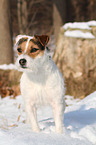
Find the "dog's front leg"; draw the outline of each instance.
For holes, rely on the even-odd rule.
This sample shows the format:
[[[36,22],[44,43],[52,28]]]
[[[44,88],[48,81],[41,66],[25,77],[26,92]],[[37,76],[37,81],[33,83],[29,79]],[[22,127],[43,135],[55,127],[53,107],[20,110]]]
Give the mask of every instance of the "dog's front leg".
[[[32,129],[33,131],[38,132],[40,131],[37,121],[36,107],[30,103],[26,103],[26,111],[29,121],[30,119]]]
[[[56,103],[52,106],[53,108],[53,112],[55,124],[56,128],[56,132],[59,133],[63,133],[63,126],[64,112],[64,105],[62,104]]]

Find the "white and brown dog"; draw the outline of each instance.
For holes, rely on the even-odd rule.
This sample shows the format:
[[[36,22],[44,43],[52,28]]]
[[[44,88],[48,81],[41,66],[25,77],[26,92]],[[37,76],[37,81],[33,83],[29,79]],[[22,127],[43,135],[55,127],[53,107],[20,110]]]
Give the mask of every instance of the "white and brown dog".
[[[40,105],[51,105],[53,109],[53,113],[56,127],[56,132],[58,133],[62,133],[63,131],[63,121],[65,105],[64,96],[65,92],[64,85],[64,81],[62,76],[57,67],[49,56],[46,47],[47,42],[48,44],[49,38],[49,37],[45,35],[37,36],[36,34],[34,37],[23,35],[18,35],[16,39],[15,47],[17,48],[18,57],[16,61],[16,64],[19,70],[23,71],[23,75],[22,75],[20,83],[21,93],[23,97],[25,102],[25,106],[27,115],[27,119],[28,123],[29,121],[31,122],[32,130],[36,132],[39,132],[39,127],[37,121],[37,117],[36,110],[39,104]]]

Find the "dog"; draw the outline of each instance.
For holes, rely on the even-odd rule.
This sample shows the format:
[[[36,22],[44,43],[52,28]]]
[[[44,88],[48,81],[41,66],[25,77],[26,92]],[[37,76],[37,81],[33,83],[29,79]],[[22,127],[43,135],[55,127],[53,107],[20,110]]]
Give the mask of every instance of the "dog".
[[[52,59],[48,54],[48,52],[46,48],[46,46],[49,40],[49,37],[46,35],[34,35],[33,37],[25,35],[19,35],[16,37],[16,41],[15,46],[17,50],[18,56],[17,60],[16,61],[16,65],[20,71],[24,72],[23,73],[21,77],[20,83],[21,95],[23,96],[25,104],[25,108],[27,116],[27,122],[30,122],[31,124],[32,130],[35,132],[39,132],[40,130],[37,121],[37,115],[36,113],[38,106],[43,105],[51,105],[51,106],[53,110],[53,114],[55,122],[56,130],[57,133],[63,133],[63,123],[64,115],[65,103],[64,99],[65,93],[64,81],[62,75],[55,64]]]

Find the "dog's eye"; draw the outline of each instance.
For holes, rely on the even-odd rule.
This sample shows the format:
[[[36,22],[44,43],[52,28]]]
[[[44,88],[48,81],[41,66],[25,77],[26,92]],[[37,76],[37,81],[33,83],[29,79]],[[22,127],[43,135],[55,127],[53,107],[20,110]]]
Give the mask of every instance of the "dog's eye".
[[[33,53],[37,51],[38,50],[40,50],[36,48],[32,48],[30,51],[30,53]]]
[[[19,48],[16,50],[20,53],[23,51],[21,50],[23,49]]]

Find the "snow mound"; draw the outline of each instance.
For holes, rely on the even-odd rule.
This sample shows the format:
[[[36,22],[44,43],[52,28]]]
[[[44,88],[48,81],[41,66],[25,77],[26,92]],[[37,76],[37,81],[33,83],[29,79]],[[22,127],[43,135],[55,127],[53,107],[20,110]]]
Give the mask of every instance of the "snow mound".
[[[70,23],[66,23],[63,27],[66,31],[68,28],[77,29],[75,28],[80,29],[85,29],[90,30],[91,29],[90,26],[96,26],[96,21],[90,21],[86,22],[78,22]]]
[[[10,65],[4,64],[2,65],[0,65],[0,69],[2,70],[6,70],[17,69],[15,65],[13,64],[8,64]]]
[[[25,124],[25,116],[24,103],[21,96],[19,96],[15,99],[10,99],[10,97],[3,99],[0,98],[0,145],[51,145],[91,145],[95,145],[96,143],[96,92],[94,92],[81,101],[79,99],[75,100],[70,96],[66,96],[66,103],[71,106],[66,107],[64,121],[64,133],[62,134],[56,134],[55,131],[55,126],[52,113],[52,109],[49,106],[38,109],[38,120],[41,131],[40,133],[36,133],[32,132],[31,127],[29,124]]]
[[[65,30],[64,35],[68,37],[85,38],[83,39],[93,39],[96,37],[91,33],[92,27],[94,27],[95,26],[96,28],[96,21],[90,21],[88,22],[81,22],[67,23],[63,26],[64,30]],[[85,32],[83,31],[86,30]],[[86,32],[87,31],[89,32]]]
[[[64,34],[65,36],[70,37],[82,38],[89,39],[94,39],[96,37],[89,32],[83,32],[79,30],[73,30],[71,31],[66,31]]]

